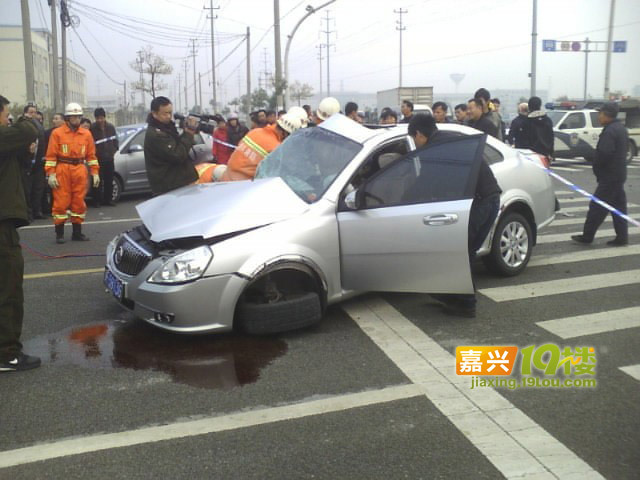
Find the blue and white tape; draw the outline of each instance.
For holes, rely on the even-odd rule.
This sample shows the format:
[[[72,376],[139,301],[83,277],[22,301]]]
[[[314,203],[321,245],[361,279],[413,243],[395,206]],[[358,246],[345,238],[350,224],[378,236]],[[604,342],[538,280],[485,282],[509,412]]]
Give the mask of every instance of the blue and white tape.
[[[640,222],[632,218],[628,215],[620,211],[592,194],[589,193],[579,186],[567,180],[554,172],[549,168],[543,166],[536,162],[537,161],[530,160],[539,168],[543,169],[546,173],[570,188],[572,190],[588,198],[602,207],[623,219],[629,223],[637,227],[640,227]]]
[[[222,145],[226,146],[230,148],[235,149],[237,148],[236,145],[231,144],[227,143],[215,138],[212,138],[213,142],[218,143]]]

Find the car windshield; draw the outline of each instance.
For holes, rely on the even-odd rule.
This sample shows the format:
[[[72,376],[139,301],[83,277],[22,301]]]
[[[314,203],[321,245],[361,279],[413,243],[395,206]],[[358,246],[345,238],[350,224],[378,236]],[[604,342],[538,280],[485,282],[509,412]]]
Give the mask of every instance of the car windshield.
[[[117,133],[119,143],[121,144],[135,133],[145,127],[145,125],[129,125],[123,126],[116,127],[116,135]]]
[[[546,111],[547,115],[551,120],[554,127],[555,128],[564,116],[565,116],[566,112],[562,111]]]
[[[294,192],[307,203],[313,203],[322,196],[342,170],[362,148],[361,144],[324,129],[316,127],[302,129],[289,136],[281,145],[266,157],[259,165],[255,179],[281,177]]]

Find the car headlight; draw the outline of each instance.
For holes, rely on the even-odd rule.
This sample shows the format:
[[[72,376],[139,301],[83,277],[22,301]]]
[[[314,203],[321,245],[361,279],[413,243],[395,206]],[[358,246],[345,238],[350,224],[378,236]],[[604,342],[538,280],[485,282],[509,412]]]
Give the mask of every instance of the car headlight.
[[[209,246],[202,246],[177,255],[168,260],[149,277],[148,282],[153,283],[169,284],[187,282],[195,280],[201,277],[206,270],[213,256]]]

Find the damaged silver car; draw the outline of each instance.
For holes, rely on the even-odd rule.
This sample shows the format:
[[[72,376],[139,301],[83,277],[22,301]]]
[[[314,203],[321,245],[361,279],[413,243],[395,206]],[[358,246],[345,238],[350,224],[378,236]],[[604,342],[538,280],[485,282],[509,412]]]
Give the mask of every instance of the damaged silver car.
[[[327,306],[363,291],[470,293],[473,289],[467,251],[468,218],[479,166],[482,160],[489,162],[502,189],[500,215],[479,254],[491,270],[503,275],[516,275],[526,267],[539,231],[555,217],[555,198],[550,178],[536,164],[542,159],[513,149],[468,127],[444,124],[443,129],[457,131],[458,137],[417,151],[405,125],[370,130],[337,113],[318,127],[299,130],[262,161],[254,181],[228,182],[189,186],[146,201],[136,207],[143,224],[113,238],[107,249],[104,284],[117,301],[145,321],[169,331],[188,333],[222,332],[237,328],[256,335],[305,327],[320,321]]]

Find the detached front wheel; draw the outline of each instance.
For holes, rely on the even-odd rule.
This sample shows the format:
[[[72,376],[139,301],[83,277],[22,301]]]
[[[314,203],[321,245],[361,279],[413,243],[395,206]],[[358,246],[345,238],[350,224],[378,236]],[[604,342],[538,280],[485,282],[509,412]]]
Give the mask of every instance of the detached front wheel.
[[[482,258],[486,267],[492,272],[502,276],[514,276],[519,274],[526,266],[530,259],[533,245],[532,234],[532,229],[527,219],[520,214],[513,212],[509,212],[501,218],[496,228],[493,238],[490,253]]]

